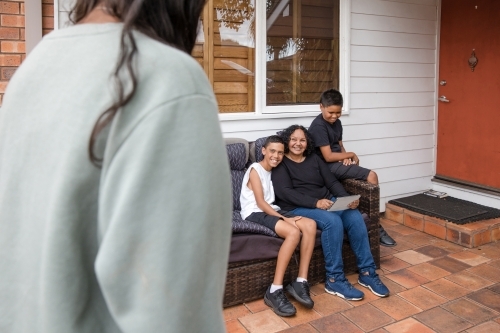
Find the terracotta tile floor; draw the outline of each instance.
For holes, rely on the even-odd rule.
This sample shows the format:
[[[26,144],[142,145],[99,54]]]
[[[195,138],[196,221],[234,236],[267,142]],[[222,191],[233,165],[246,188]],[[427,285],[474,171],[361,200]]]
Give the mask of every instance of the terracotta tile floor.
[[[391,248],[381,247],[381,268],[378,273],[391,292],[389,298],[379,298],[363,287],[354,285],[365,292],[365,299],[357,302],[350,302],[324,292],[324,284],[312,286],[311,293],[316,305],[311,311],[293,302],[297,309],[297,316],[286,318],[278,317],[264,303],[262,299],[224,309],[227,331],[231,333],[284,332],[290,333],[329,332],[356,333],[360,332],[387,333],[425,333],[429,332],[448,333],[456,332],[475,333],[484,332],[491,333],[500,332],[500,242],[493,243],[474,249],[469,249],[439,239],[401,225],[382,221],[385,229],[398,240],[398,246]],[[357,275],[353,274],[347,277],[352,282],[357,282]]]

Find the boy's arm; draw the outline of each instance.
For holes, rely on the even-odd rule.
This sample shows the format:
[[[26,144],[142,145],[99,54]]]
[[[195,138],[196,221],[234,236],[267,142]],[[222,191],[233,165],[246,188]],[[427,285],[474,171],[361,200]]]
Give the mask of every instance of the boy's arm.
[[[253,191],[256,202],[258,207],[265,213],[269,215],[279,217],[285,221],[290,223],[296,226],[294,221],[300,219],[300,217],[290,219],[283,216],[276,211],[265,201],[264,197],[264,193],[262,183],[258,174],[256,170],[252,168],[249,175],[249,180],[247,186]]]
[[[354,164],[358,164],[359,160],[357,156],[354,152],[346,152],[345,148],[343,146],[342,141],[338,141],[342,152],[332,152],[330,147],[329,145],[323,146],[320,147],[320,152],[321,150],[322,155],[326,162],[332,162],[343,161],[344,165]]]

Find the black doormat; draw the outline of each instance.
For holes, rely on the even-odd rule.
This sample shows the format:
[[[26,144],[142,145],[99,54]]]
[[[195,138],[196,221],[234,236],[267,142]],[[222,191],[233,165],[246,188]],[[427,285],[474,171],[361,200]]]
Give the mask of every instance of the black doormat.
[[[472,222],[500,217],[500,210],[452,197],[438,198],[422,194],[410,196],[389,201],[389,203],[398,206],[409,209],[418,213],[439,218],[444,219],[457,224],[464,224]]]

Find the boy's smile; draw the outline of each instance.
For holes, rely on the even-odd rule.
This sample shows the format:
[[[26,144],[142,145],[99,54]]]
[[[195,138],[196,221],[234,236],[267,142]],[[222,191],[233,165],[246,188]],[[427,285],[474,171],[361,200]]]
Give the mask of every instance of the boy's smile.
[[[323,119],[329,123],[332,124],[339,118],[340,118],[342,111],[342,106],[338,105],[331,105],[327,107],[326,107],[321,104],[320,103],[320,108],[322,113]]]
[[[263,162],[267,165],[263,165],[266,170],[267,170],[266,166],[270,167],[268,171],[275,167],[282,161],[284,153],[284,146],[282,143],[272,142],[273,143],[269,143],[267,147],[263,147],[262,150],[264,157]]]

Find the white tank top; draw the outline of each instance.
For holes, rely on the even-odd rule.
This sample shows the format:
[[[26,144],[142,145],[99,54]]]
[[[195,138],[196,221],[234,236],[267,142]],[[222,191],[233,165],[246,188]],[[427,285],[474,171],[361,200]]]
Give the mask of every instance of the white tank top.
[[[260,163],[253,163],[248,169],[245,174],[243,179],[242,186],[241,194],[240,196],[241,212],[240,212],[243,219],[247,218],[251,213],[258,212],[263,212],[257,205],[255,197],[253,192],[248,186],[250,170],[255,169],[259,176],[260,180],[262,184],[264,196],[264,200],[276,211],[280,210],[280,206],[273,205],[275,198],[274,189],[271,180],[271,171],[266,171]]]

